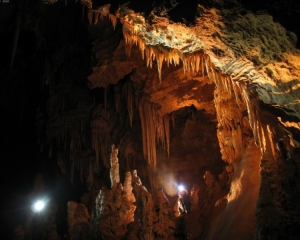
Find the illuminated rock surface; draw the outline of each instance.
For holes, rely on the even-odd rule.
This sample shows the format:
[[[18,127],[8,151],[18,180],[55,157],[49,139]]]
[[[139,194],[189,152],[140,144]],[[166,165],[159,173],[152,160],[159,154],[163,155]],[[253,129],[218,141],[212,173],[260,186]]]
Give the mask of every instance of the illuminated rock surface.
[[[55,200],[66,207],[68,202],[68,232],[57,222],[59,235],[67,234],[72,239],[201,239],[297,239],[300,235],[299,201],[300,179],[299,97],[300,53],[296,46],[297,38],[295,34],[287,30],[265,11],[249,11],[250,3],[243,1],[206,1],[186,3],[182,1],[166,1],[164,6],[158,1],[145,1],[142,5],[136,0],[128,4],[102,1],[39,1],[35,4],[28,1],[27,7],[11,3],[4,5],[3,23],[15,12],[16,22],[7,28],[1,27],[4,37],[7,30],[15,34],[11,52],[3,51],[11,68],[10,72],[1,71],[1,76],[13,86],[30,85],[30,78],[38,79],[32,89],[26,87],[26,92],[14,90],[27,96],[34,93],[33,114],[38,134],[35,139],[43,153],[38,155],[45,166],[39,169],[51,183],[51,175],[46,170],[49,160],[58,166],[75,187],[80,180],[85,188],[75,197],[68,196],[61,200],[64,190],[58,192]],[[177,199],[178,184],[186,185],[193,209],[187,216],[176,217],[172,211]],[[24,220],[15,225],[15,236],[33,236],[32,223]],[[23,124],[30,103],[23,101],[18,114],[7,114]],[[22,37],[26,33],[34,38],[31,49]],[[291,0],[294,10],[286,6],[292,16],[300,7]],[[10,88],[4,85],[2,98],[15,95],[4,90]],[[11,136],[7,144],[21,145]],[[283,1],[275,1],[274,5],[284,9]],[[55,227],[51,226],[53,236],[57,236]],[[36,53],[32,59],[28,57],[30,51]],[[6,126],[16,121],[5,120]],[[19,14],[18,9],[28,10]],[[269,7],[270,12],[277,8]]]

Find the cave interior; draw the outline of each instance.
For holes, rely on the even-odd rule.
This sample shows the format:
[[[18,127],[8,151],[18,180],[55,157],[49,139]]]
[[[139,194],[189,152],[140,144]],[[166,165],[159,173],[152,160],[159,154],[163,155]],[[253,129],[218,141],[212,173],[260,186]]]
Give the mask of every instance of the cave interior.
[[[193,0],[189,1],[175,0],[116,1],[88,0],[0,0],[0,15],[1,137],[1,157],[5,163],[2,168],[2,216],[4,220],[1,239],[121,239],[140,240],[163,239],[260,239],[300,239],[300,101],[300,53],[297,38],[300,34],[300,4],[296,1]],[[178,191],[180,184],[186,188],[189,210],[181,212]],[[32,205],[36,199],[43,199],[46,209],[39,213],[32,211]]]

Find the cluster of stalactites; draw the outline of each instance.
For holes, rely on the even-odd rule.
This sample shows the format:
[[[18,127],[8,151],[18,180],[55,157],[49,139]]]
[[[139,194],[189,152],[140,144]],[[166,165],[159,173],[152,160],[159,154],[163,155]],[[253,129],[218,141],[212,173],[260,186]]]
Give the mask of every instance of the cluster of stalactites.
[[[198,51],[193,53],[183,53],[179,50],[175,49],[169,49],[161,47],[155,46],[150,46],[146,44],[144,39],[135,34],[134,28],[131,29],[131,27],[123,23],[123,35],[126,43],[125,50],[127,55],[130,56],[133,44],[138,46],[142,56],[142,59],[146,59],[146,66],[152,68],[153,63],[156,59],[159,77],[160,82],[161,81],[162,67],[164,60],[168,67],[172,64],[175,66],[179,65],[181,60],[184,72],[191,73],[197,73],[202,74],[203,78],[206,73],[211,81],[216,78],[216,73],[208,55],[203,53],[202,51]]]
[[[123,93],[124,94],[127,101],[127,107],[130,123],[131,129],[132,127],[133,115],[134,111],[133,106],[133,101],[134,95],[133,97],[134,91],[133,83],[130,81],[131,82],[126,82],[124,86]]]
[[[99,163],[101,156],[105,167],[109,168],[110,166],[109,161],[106,156],[108,154],[106,154],[109,148],[110,142],[110,130],[109,126],[105,125],[106,126],[102,125],[106,122],[103,119],[99,118],[91,121],[91,132],[92,146],[95,151],[96,157],[96,165],[95,165],[97,168]]]
[[[243,88],[243,89],[242,93],[247,105],[249,121],[251,127],[253,131],[254,138],[256,143],[260,148],[263,154],[269,151],[273,157],[277,157],[276,148],[276,144],[274,140],[275,138],[273,131],[269,125],[265,124],[263,124],[261,120],[257,110],[259,109],[258,101],[256,101],[252,99],[252,102],[250,99],[251,94],[247,88]]]
[[[274,142],[274,132],[269,125],[263,124],[260,118],[258,110],[259,109],[258,98],[255,88],[258,86],[250,83],[263,77],[255,70],[252,64],[245,62],[240,62],[235,59],[223,66],[223,74],[217,74],[214,79],[216,86],[216,91],[215,104],[217,112],[219,124],[218,135],[222,153],[222,157],[229,163],[231,163],[237,158],[241,157],[243,149],[242,138],[242,119],[237,115],[247,108],[249,122],[253,133],[256,144],[261,147],[261,152],[264,153],[267,151],[276,157],[276,145]]]
[[[241,158],[244,150],[243,145],[243,130],[242,117],[241,112],[244,110],[241,104],[245,102],[241,94],[243,85],[239,80],[238,75],[227,75],[223,73],[217,73],[212,70],[210,74],[214,76],[213,79],[216,86],[215,98],[214,98],[218,121],[218,126],[217,135],[219,142],[222,156],[223,160],[230,164],[237,160]]]
[[[262,154],[266,151],[266,136],[270,142],[273,142],[272,134],[268,126],[263,126],[257,111],[259,108],[256,97],[255,90],[256,85],[251,85],[254,80],[258,80],[263,77],[257,72],[255,70],[252,64],[247,63],[249,62],[240,63],[235,59],[230,62],[224,66],[225,82],[226,86],[226,92],[235,94],[236,103],[239,105],[241,101],[245,104],[247,109],[249,122],[253,132],[254,137],[256,144],[260,146]],[[247,86],[244,82],[251,83]]]
[[[88,8],[92,8],[92,0],[80,0],[80,3],[88,7]],[[40,0],[45,4],[50,5],[55,3],[59,0]],[[67,5],[67,0],[63,0],[65,1],[65,5]],[[75,2],[78,2],[78,0],[75,0]]]
[[[115,29],[117,22],[117,18],[115,15],[111,14],[109,8],[110,10],[110,4],[106,4],[106,5],[98,7],[97,9],[88,8],[87,13],[87,17],[90,24],[97,24],[99,20],[103,20],[104,17],[108,17],[110,21],[111,21],[114,28]]]
[[[96,9],[92,9],[93,5],[92,0],[80,0],[81,5],[82,4],[87,7],[87,18],[90,24],[97,24],[99,20],[103,20],[104,17],[108,17],[110,21],[111,21],[114,28],[115,29],[117,22],[117,16],[114,16],[116,15],[110,13],[110,4],[108,4],[101,6]],[[57,0],[41,0],[44,4],[51,5],[57,2]],[[67,0],[65,0],[65,5],[67,5]],[[79,0],[75,0],[75,2],[78,2]]]
[[[155,170],[156,168],[156,145],[162,145],[163,150],[167,151],[169,157],[170,132],[169,123],[169,115],[161,116],[158,109],[144,98],[142,98],[139,104],[139,111],[141,122],[142,128],[143,148],[143,152],[145,159],[147,159],[151,167]]]

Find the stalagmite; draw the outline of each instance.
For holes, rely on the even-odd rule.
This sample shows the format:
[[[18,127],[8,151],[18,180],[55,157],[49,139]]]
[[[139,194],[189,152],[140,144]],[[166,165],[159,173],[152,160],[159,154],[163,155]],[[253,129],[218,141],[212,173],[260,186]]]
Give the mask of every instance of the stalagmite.
[[[110,164],[111,165],[110,172],[111,188],[113,189],[117,188],[117,186],[120,182],[119,168],[118,157],[118,149],[116,148],[115,147],[114,143],[111,147]]]
[[[74,239],[83,238],[87,239],[89,234],[89,224],[88,222],[90,218],[87,207],[84,204],[80,203],[79,204],[75,202],[71,201],[69,202],[68,203],[68,222],[70,239]]]
[[[102,188],[96,198],[95,203],[95,209],[92,216],[91,225],[91,231],[93,231],[96,239],[122,239],[126,233],[126,229],[128,224],[134,221],[134,214],[136,207],[133,203],[135,202],[135,198],[132,192],[132,181],[130,172],[127,171],[124,185],[124,189],[120,182],[115,184],[112,189],[108,189]],[[119,169],[116,170],[119,172]]]
[[[157,221],[157,218],[154,212],[153,205],[154,207],[154,205],[151,193],[147,191],[146,187],[143,186],[141,181],[137,174],[137,170],[133,170],[132,173],[132,185],[134,194],[136,197],[136,204],[138,207],[138,211],[136,211],[136,215],[135,217],[136,221],[141,225],[140,230],[144,240],[152,240],[154,239],[153,232],[153,223]]]
[[[172,218],[172,213],[169,201],[164,192],[162,188],[159,188],[156,193],[156,206],[155,206],[157,217],[157,221],[154,223],[153,228],[153,233],[154,231],[156,237],[160,238],[171,239],[174,234],[175,225],[175,221]]]

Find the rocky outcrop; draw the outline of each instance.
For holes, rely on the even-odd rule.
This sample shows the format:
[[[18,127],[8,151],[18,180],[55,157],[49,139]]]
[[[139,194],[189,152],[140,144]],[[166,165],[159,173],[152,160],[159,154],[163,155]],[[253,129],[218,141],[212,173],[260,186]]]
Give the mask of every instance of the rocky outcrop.
[[[116,149],[114,145],[112,145],[111,152],[111,170],[110,174],[111,182],[111,189],[102,188],[96,198],[96,205],[91,222],[92,226],[92,236],[103,239],[121,239],[125,235],[127,226],[129,223],[134,221],[134,213],[136,208],[133,204],[136,200],[132,192],[132,188],[131,184],[132,178],[130,172],[127,172],[124,184],[124,188],[120,181],[118,159],[117,155],[118,153],[118,149]]]
[[[37,42],[35,47],[46,54],[44,68],[39,63],[32,69],[43,69],[43,93],[47,92],[38,108],[37,123],[40,147],[73,179],[78,171],[82,182],[86,182],[88,205],[69,202],[69,238],[86,238],[90,237],[118,239],[125,236],[129,239],[179,238],[196,239],[221,239],[225,237],[233,239],[282,239],[299,237],[299,150],[300,144],[299,77],[300,73],[299,52],[295,47],[297,36],[284,28],[265,12],[251,12],[235,1],[202,1],[203,5],[179,1],[144,1],[142,6],[136,1],[118,6],[115,2],[100,6],[98,1],[44,1],[50,6],[29,4],[28,8],[38,20],[30,21],[24,5],[9,3],[16,16],[15,35],[10,64],[12,71],[4,82],[23,77],[18,74],[28,72],[28,62],[21,59],[26,47],[18,47],[19,30],[23,28],[34,32]],[[191,196],[192,210],[189,217],[174,218],[168,208],[176,201],[177,186],[181,182],[185,183],[188,190],[196,183]],[[185,18],[179,22],[173,20],[179,6],[182,10],[193,5],[193,25]],[[276,0],[270,9],[284,6],[283,1]],[[54,234],[53,218],[50,213],[48,223]],[[22,236],[22,227],[16,229],[16,235]],[[20,106],[20,120],[25,111]],[[288,4],[296,9],[300,4]],[[152,197],[158,188],[156,198]]]
[[[89,222],[90,216],[87,208],[84,204],[80,203],[79,204],[75,202],[68,202],[68,222],[69,230],[68,228],[70,239],[89,239]]]

